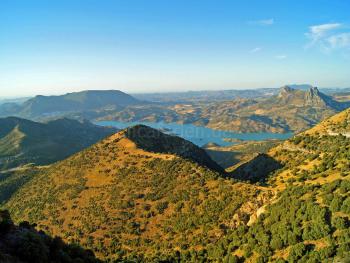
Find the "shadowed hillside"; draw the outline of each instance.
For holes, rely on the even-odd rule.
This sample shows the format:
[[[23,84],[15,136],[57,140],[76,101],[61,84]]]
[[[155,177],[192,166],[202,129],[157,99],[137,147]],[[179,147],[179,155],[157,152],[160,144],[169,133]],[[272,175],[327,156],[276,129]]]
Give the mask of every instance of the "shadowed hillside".
[[[27,222],[22,222],[18,225],[15,225],[12,221],[8,212],[0,210],[0,262],[5,263],[49,263],[53,262],[62,263],[75,263],[73,262],[95,263],[102,262],[96,259],[92,251],[85,250],[77,245],[68,245],[59,238],[58,237],[52,238],[41,231],[39,232],[35,229],[35,225],[32,225]]]
[[[156,129],[151,128],[143,125],[138,125],[127,129],[125,133],[126,137],[135,143],[137,147],[146,151],[153,152],[168,154],[173,154],[181,157],[187,159],[189,159],[203,166],[205,166],[211,169],[219,172],[223,172],[223,169],[211,159],[203,149],[184,139],[180,137],[176,136],[168,135]]]
[[[234,178],[246,181],[254,182],[264,182],[270,173],[283,167],[278,161],[277,161],[266,154],[256,154],[256,156],[249,161],[238,166],[231,174]]]
[[[114,133],[117,129],[96,126],[86,121],[82,122],[66,119],[60,119],[46,123],[38,123],[23,119],[12,117],[0,119],[0,168],[10,168],[30,163],[38,165],[48,164],[65,158],[72,154],[81,150],[89,146],[105,137]]]

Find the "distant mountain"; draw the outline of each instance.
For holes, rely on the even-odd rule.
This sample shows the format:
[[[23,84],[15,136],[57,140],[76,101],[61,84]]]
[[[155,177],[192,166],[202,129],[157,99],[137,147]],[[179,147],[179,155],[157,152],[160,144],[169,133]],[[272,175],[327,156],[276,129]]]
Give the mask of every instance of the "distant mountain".
[[[138,94],[133,94],[134,97],[138,99],[151,102],[168,103],[175,103],[198,102],[202,102],[225,101],[240,98],[252,99],[253,98],[265,98],[274,95],[278,93],[278,89],[272,88],[263,88],[259,89],[247,89],[225,90],[216,90],[179,92],[150,93]]]
[[[0,116],[6,116],[17,115],[22,109],[22,108],[19,104],[9,102],[11,103],[6,103],[0,104]]]
[[[0,119],[0,168],[11,168],[20,165],[31,163],[39,165],[48,164],[65,158],[72,154],[85,148],[117,131],[113,128],[109,128],[96,126],[86,121],[82,122],[66,119],[60,119],[46,123],[40,123],[14,117]]]
[[[185,251],[206,251],[230,229],[248,222],[250,216],[270,195],[270,191],[262,192],[258,187],[226,179],[208,167],[216,166],[203,150],[180,138],[163,134],[146,126],[136,126],[120,132],[40,172],[13,194],[5,205],[15,220],[27,220],[37,223],[40,228],[54,235],[59,235],[69,242],[74,240],[86,248],[91,248],[99,258],[117,261],[127,258],[131,262],[180,262],[181,253]]]
[[[309,84],[287,84],[289,85],[285,85],[293,89],[297,89],[306,91],[312,88],[313,88],[313,86]]]
[[[106,109],[113,110],[122,108],[131,105],[135,105],[141,102],[127,94],[117,90],[87,90],[89,91],[76,92],[58,96],[42,96],[40,95],[28,100],[19,106],[15,106],[14,104],[8,104],[4,110],[4,105],[0,106],[0,116],[5,116],[12,115],[29,118],[33,118],[56,115],[62,115],[71,112],[80,112]]]
[[[131,95],[138,99],[144,101],[162,103],[187,103],[202,102],[225,101],[232,100],[240,98],[247,99],[257,99],[266,98],[279,94],[279,88],[258,88],[256,89],[243,89],[221,90],[204,90],[198,91],[176,92],[143,93],[136,93]],[[323,93],[328,94],[343,92],[349,92],[350,88],[322,88],[320,89]],[[314,87],[309,84],[292,84],[287,86],[293,89],[296,89],[306,91]]]
[[[30,97],[20,97],[16,98],[0,98],[0,105],[7,103],[21,104],[26,101],[30,99]]]

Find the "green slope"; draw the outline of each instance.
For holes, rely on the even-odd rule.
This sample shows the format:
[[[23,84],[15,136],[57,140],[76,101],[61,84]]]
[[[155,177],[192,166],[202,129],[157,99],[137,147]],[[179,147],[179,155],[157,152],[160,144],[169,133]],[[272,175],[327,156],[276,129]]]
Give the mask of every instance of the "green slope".
[[[116,131],[116,129],[99,127],[87,122],[82,122],[66,119],[61,119],[45,123],[39,123],[17,118],[11,118],[0,119],[0,168],[11,168],[20,165],[31,163],[42,165],[51,163],[65,158],[72,154],[89,146]]]

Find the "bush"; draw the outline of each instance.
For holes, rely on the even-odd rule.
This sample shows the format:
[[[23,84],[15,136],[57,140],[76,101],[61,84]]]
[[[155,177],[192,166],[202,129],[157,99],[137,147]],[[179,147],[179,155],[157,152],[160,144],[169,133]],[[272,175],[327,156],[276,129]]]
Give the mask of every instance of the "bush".
[[[168,207],[168,202],[160,202],[156,204],[156,208],[160,214],[163,214],[164,212]]]

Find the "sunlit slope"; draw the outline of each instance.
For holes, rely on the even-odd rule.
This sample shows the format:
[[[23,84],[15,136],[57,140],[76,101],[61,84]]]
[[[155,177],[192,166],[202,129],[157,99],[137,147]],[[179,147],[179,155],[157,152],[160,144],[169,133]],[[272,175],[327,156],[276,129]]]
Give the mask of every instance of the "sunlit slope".
[[[350,158],[350,138],[343,135],[348,133],[349,109],[334,116],[311,129],[292,138],[270,150],[264,158],[256,158],[232,172],[233,176],[249,180],[254,179],[265,185],[277,194],[256,213],[261,216],[246,228],[238,228],[218,242],[217,246],[221,254],[227,258],[234,258],[246,262],[347,262],[350,256]],[[261,173],[267,170],[271,161],[280,165],[272,173]]]
[[[350,138],[347,136],[350,131],[348,124],[350,111],[346,110],[324,121],[315,127],[288,140],[279,146],[271,150],[269,154],[276,160],[280,162],[284,165],[284,169],[275,180],[277,180],[277,185],[284,184],[289,181],[306,181],[312,183],[319,183],[332,181],[348,175],[350,170]]]
[[[51,167],[38,175],[18,191],[6,205],[16,220],[27,220],[38,223],[39,227],[53,235],[59,235],[69,242],[78,242],[86,248],[92,248],[101,258],[128,258],[132,257],[145,258],[168,258],[176,256],[176,251],[202,251],[221,238],[228,230],[247,223],[250,217],[270,196],[270,192],[248,184],[238,183],[221,178],[220,174],[208,168],[214,164],[205,152],[180,138],[159,134],[160,138],[144,135],[159,132],[144,126],[135,126],[112,136],[93,146]],[[161,142],[157,150],[157,142]]]

